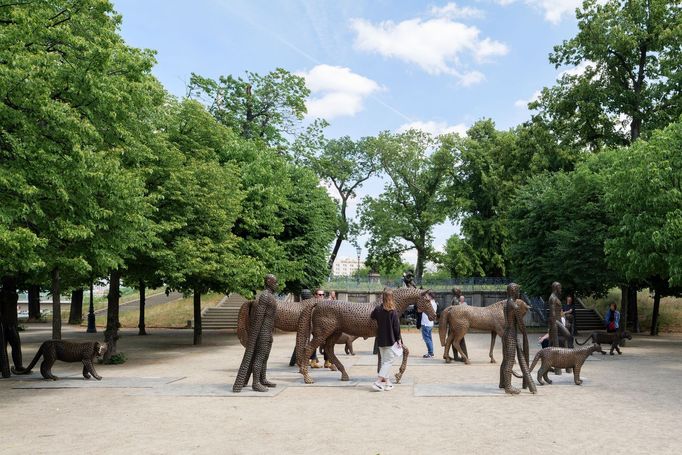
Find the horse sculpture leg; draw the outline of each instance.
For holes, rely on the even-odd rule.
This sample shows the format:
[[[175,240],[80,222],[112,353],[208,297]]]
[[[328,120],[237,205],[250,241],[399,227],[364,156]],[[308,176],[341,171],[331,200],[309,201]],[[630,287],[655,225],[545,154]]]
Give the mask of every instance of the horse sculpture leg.
[[[446,363],[451,363],[453,359],[449,356],[449,352],[452,347],[453,347],[453,343],[455,336],[454,330],[449,332],[445,345],[443,358],[445,359]]]
[[[398,373],[395,374],[395,381],[396,383],[400,383],[400,381],[406,369],[408,357],[409,355],[409,350],[403,343],[403,358]]]
[[[490,363],[496,363],[495,359],[494,358],[493,353],[497,335],[495,331],[491,331],[491,342],[489,354],[490,359]]]
[[[461,342],[463,337],[459,337],[459,339],[455,339],[453,345],[464,361],[465,364],[470,364],[468,357],[464,352],[461,347]]]
[[[311,341],[305,347],[303,359],[309,359],[312,354],[320,345],[324,338],[319,337],[316,335],[314,335]],[[305,384],[311,384],[315,382],[310,375],[308,369],[309,363],[306,361],[302,361],[299,366],[299,372],[303,375]]]
[[[341,336],[342,332],[337,332],[332,335],[328,337],[325,343],[325,351],[327,354],[328,358],[338,370],[342,373],[341,380],[344,381],[349,381],[349,377],[343,365],[335,354],[334,349],[335,344],[339,337]]]

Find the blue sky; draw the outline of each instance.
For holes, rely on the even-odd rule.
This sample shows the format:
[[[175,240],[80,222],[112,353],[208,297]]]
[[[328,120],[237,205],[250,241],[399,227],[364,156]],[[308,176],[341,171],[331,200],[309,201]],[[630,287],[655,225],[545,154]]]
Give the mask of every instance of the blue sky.
[[[312,93],[308,108],[310,115],[326,118],[331,124],[327,131],[329,137],[348,135],[357,138],[388,130],[397,131],[408,126],[421,128],[433,133],[463,131],[478,119],[491,117],[500,129],[510,128],[530,118],[524,105],[544,86],[552,85],[561,69],[555,69],[547,60],[552,47],[575,35],[577,28],[573,12],[581,0],[476,0],[449,2],[336,0],[332,1],[277,0],[265,1],[198,0],[193,2],[170,0],[113,0],[114,7],[123,17],[122,34],[129,45],[156,50],[158,63],[153,72],[171,93],[181,97],[192,72],[211,77],[230,74],[243,75],[246,70],[264,74],[279,66],[305,76]],[[457,228],[449,222],[435,229],[436,246],[440,246]],[[383,184],[377,179],[364,187],[363,194],[378,194]],[[355,257],[355,249],[347,244],[340,253],[344,256]]]

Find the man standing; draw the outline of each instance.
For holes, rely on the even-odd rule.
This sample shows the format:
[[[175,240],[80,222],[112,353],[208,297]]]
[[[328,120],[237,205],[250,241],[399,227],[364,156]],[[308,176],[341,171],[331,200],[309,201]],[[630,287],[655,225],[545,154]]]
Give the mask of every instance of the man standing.
[[[249,380],[249,376],[253,374],[252,387],[254,391],[265,392],[271,387],[276,387],[276,384],[269,382],[266,377],[266,368],[273,341],[272,335],[276,314],[277,304],[275,296],[278,281],[274,275],[268,274],[265,278],[265,289],[260,295],[255,305],[254,316],[251,320],[249,340],[232,390],[238,394]]]
[[[428,353],[423,356],[425,358],[434,358],[432,335],[432,331],[434,322],[429,319],[427,313],[421,313],[421,333],[427,348]],[[435,313],[437,310],[437,305],[435,301],[435,295],[431,292],[427,295],[429,296],[432,307]]]

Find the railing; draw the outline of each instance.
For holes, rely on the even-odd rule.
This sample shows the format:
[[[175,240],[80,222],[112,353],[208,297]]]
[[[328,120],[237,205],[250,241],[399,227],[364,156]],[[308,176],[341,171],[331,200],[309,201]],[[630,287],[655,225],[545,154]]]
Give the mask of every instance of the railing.
[[[440,292],[448,292],[454,287],[458,287],[465,293],[470,293],[480,291],[504,291],[510,279],[502,277],[475,277],[444,279],[431,279],[425,276],[421,283],[421,287],[430,289]],[[324,286],[325,290],[334,290],[338,292],[379,292],[386,286],[394,288],[401,287],[403,283],[402,279],[398,278],[378,277],[363,277],[338,276],[330,278]]]

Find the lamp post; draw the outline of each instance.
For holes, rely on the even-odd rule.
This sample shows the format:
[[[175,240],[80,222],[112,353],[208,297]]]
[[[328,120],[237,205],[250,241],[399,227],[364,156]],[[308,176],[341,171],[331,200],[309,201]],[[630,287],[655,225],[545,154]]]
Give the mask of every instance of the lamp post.
[[[358,263],[357,261],[357,266],[356,275],[358,287],[359,287],[360,279],[359,273],[360,269],[360,264],[361,254],[362,250],[360,246],[357,246],[356,248]]]
[[[93,301],[93,283],[91,283],[90,288],[90,297],[88,317],[88,324],[87,328],[86,333],[97,333],[95,322],[94,306]]]

